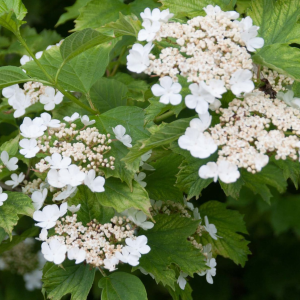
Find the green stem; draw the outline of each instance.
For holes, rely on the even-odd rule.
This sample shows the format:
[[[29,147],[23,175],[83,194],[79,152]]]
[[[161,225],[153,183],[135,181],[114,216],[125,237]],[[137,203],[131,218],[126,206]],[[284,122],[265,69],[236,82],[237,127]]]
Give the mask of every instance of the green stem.
[[[116,73],[121,63],[121,60],[126,51],[126,47],[124,47],[121,52],[118,59],[116,64],[111,74],[110,73],[110,77],[113,77]]]
[[[100,267],[98,268],[101,273],[103,276],[103,277],[107,277],[106,272],[105,274],[104,270]]]
[[[158,123],[166,119],[175,114],[175,112],[171,111],[169,111],[165,113],[160,116],[156,117],[154,120],[155,123]]]

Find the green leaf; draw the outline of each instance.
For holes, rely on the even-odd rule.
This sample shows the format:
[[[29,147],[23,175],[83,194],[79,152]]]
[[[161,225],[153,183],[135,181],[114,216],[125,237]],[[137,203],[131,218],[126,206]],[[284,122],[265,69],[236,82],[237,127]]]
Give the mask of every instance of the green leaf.
[[[0,89],[16,84],[23,83],[29,81],[30,81],[30,77],[18,67],[10,66],[0,67]]]
[[[242,186],[246,183],[245,182],[243,179],[243,177],[240,177],[236,182],[229,184],[227,184],[219,180],[219,182],[222,188],[226,195],[226,196],[230,196],[236,199],[240,198],[239,197]]]
[[[168,286],[167,287],[168,292],[169,292],[173,299],[174,300],[193,300],[192,293],[193,291],[189,283],[186,283],[184,290],[181,289],[178,284],[175,284],[175,290],[174,290]]]
[[[27,11],[24,5],[21,0],[0,0],[0,15],[4,13],[9,13],[7,12],[13,11],[15,14],[18,20],[23,20],[23,19],[27,13]]]
[[[129,6],[122,3],[118,0],[102,0],[100,1],[96,0],[92,0],[84,7],[80,11],[80,15],[75,21],[76,24],[75,29],[77,31],[87,28],[99,28],[108,23],[113,22],[117,20],[119,16],[119,12],[121,11],[126,14],[129,14],[130,12]]]
[[[23,193],[15,192],[5,192],[8,194],[8,198],[3,204],[0,208],[0,226],[8,233],[10,237],[14,226],[17,224],[19,218],[18,215],[23,215],[32,216],[34,211],[34,207],[33,207],[31,198]]]
[[[144,121],[144,113],[142,109],[137,107],[117,107],[106,112],[97,117],[95,125],[101,133],[107,133],[111,134],[113,140],[115,136],[112,129],[118,125],[123,125],[126,129],[126,134],[129,134],[132,138],[132,144],[135,144],[139,140],[147,138],[149,134],[144,128],[143,119]],[[114,171],[108,168],[103,169],[107,177],[113,176],[114,177],[119,178],[127,183],[131,187],[133,176],[134,178],[134,172],[126,168],[125,164],[122,160],[127,154],[129,150],[119,141],[115,141],[110,144],[111,148],[109,154],[116,158]]]
[[[7,234],[4,229],[0,227],[0,245],[5,238],[6,238]]]
[[[182,16],[195,17],[199,15],[204,13],[203,8],[207,6],[208,5],[218,5],[224,10],[231,10],[235,7],[236,0],[182,0],[161,0],[160,2],[164,5],[160,8],[163,9],[161,10],[170,8],[170,13],[171,12],[175,14],[175,16]]]
[[[187,241],[187,237],[195,233],[199,223],[199,221],[195,221],[188,218],[181,217],[178,215],[158,215],[154,217],[156,223],[152,230],[144,231],[140,232],[148,237],[148,244],[151,248],[151,250],[148,254],[141,257],[139,266],[143,268],[154,276],[157,283],[161,282],[165,285],[168,285],[174,289],[174,284],[176,280],[174,270],[168,268],[171,264],[175,264],[184,272],[191,276],[195,273],[205,269],[205,262],[204,257],[200,251]]]
[[[148,173],[145,180],[147,183],[146,189],[151,199],[161,200],[164,201],[171,200],[179,203],[183,202],[183,196],[179,189],[175,187],[176,178],[176,174],[178,173],[180,163],[182,162],[182,156],[173,153],[164,157],[151,164],[156,170]]]
[[[16,137],[2,144],[0,148],[0,152],[5,151],[7,151],[9,155],[10,156],[14,156],[18,151],[20,135],[17,135]]]
[[[102,300],[148,300],[146,290],[143,284],[138,277],[134,276],[134,275],[122,272],[116,272],[106,277],[101,278],[98,285],[102,290],[101,299]]]
[[[137,37],[138,33],[142,28],[141,21],[134,15],[124,16],[120,11],[119,15],[119,19],[115,22],[112,22],[106,25],[105,24],[105,28],[113,29],[116,36],[122,36],[127,35]]]
[[[63,268],[60,267],[51,263],[47,262],[43,270],[43,288],[46,292],[49,299],[56,300],[60,300],[64,295],[71,294],[71,300],[82,300],[86,299],[92,286],[94,280],[96,268],[90,269],[90,265],[80,264],[75,265],[75,261],[66,260],[63,264]]]
[[[40,228],[39,228],[35,226],[25,231],[20,235],[13,235],[11,241],[10,240],[6,240],[1,243],[0,246],[0,254],[4,253],[4,252],[9,250],[29,237],[37,237],[39,234]]]
[[[226,209],[226,204],[221,203],[216,201],[209,201],[199,207],[199,211],[202,218],[206,216],[208,217],[209,223],[214,224],[218,230],[217,235],[220,237],[216,240],[212,239],[210,235],[206,232],[203,233],[200,239],[201,243],[205,245],[209,243],[212,244],[213,253],[220,255],[226,258],[230,258],[232,260],[237,264],[244,266],[247,259],[247,255],[251,253],[248,248],[248,243],[243,236],[236,232],[247,234],[247,230],[243,220],[243,216],[239,214],[239,212],[232,210]]]
[[[97,193],[91,192],[89,188],[85,186],[79,186],[76,195],[72,198],[68,200],[68,205],[76,205],[81,204],[80,209],[77,213],[77,220],[81,222],[85,225],[94,219],[95,219],[102,224],[110,222],[110,220],[114,215],[114,209],[101,205],[97,197]]]
[[[109,41],[115,38],[114,37],[106,36],[92,29],[88,28],[78,32],[76,32],[66,38],[60,47],[60,51],[63,59],[63,64],[91,48]]]
[[[140,13],[144,11],[146,7],[147,8],[150,8],[151,10],[155,8],[160,6],[160,3],[157,3],[156,0],[136,0],[132,2],[129,5],[131,12],[137,16],[140,16]]]
[[[137,208],[135,209],[141,210],[146,214],[151,217],[149,212],[150,204],[150,200],[148,195],[144,188],[143,188],[137,183],[133,181],[132,190],[125,184],[118,179],[114,178],[107,178],[105,184],[105,192],[95,194],[100,204],[104,206],[113,207],[117,212],[121,212],[132,207]]]
[[[58,21],[55,26],[56,27],[63,24],[68,21],[71,20],[72,20],[78,17],[80,13],[79,10],[80,9],[86,5],[90,0],[76,0],[75,4],[69,7],[66,7],[67,12],[61,15]]]
[[[287,44],[300,42],[300,24],[297,23],[300,15],[300,0],[256,0],[252,1],[251,10],[248,14],[252,17],[254,25],[260,26],[259,32],[259,36],[263,38],[265,42],[265,46],[277,43],[283,43]]]
[[[190,119],[180,119],[168,124],[164,123],[154,128],[151,136],[147,139],[139,142],[134,145],[126,156],[123,160],[126,164],[128,169],[134,170],[134,167],[136,167],[136,162],[139,161],[140,156],[144,154],[150,150],[155,148],[168,145],[172,142],[178,139],[185,131],[188,126]]]
[[[120,106],[127,106],[127,98],[126,98],[128,91],[126,85],[114,79],[101,78],[93,85],[89,93],[91,99],[97,109],[102,113],[103,113],[113,108],[116,108]]]
[[[300,79],[300,70],[297,66],[300,60],[300,49],[293,47],[288,46],[290,45],[280,44],[275,44],[264,47],[259,51],[252,57],[253,61],[257,64],[263,65],[276,71],[282,74],[284,74],[295,79],[299,81]]]

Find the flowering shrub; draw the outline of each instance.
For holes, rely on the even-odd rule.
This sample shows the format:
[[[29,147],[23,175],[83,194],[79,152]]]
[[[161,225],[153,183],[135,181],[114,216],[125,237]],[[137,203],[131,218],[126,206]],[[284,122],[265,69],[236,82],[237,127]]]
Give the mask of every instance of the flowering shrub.
[[[44,47],[31,45],[24,35],[24,18],[27,12],[21,1],[0,0],[0,26],[14,35],[22,48],[19,65],[0,67],[0,87],[2,91],[1,122],[14,127],[13,133],[0,138],[0,255],[0,270],[11,270],[24,278],[28,290],[41,289],[48,299],[60,299],[70,293],[72,299],[83,300],[87,298],[98,271],[102,277],[99,282],[103,299],[147,299],[147,292],[141,280],[130,272],[147,275],[167,288],[173,299],[192,299],[189,281],[199,275],[211,285],[218,274],[218,257],[223,256],[244,267],[250,253],[246,236],[247,232],[242,215],[217,199],[203,203],[201,193],[218,182],[226,196],[239,199],[244,190],[269,203],[273,193],[285,193],[290,178],[297,189],[300,175],[300,102],[298,61],[299,49],[287,45],[299,43],[297,24],[300,7],[295,1],[252,1],[251,8],[240,15],[235,9],[236,1],[173,0],[149,1],[136,0],[127,5],[120,1],[77,1],[75,5],[82,6],[76,20],[74,32],[64,39],[51,38]],[[27,217],[31,218],[31,227],[19,235],[12,232]],[[34,243],[39,243],[39,251],[34,251]],[[26,252],[26,259],[20,258],[20,252]],[[68,11],[61,20],[71,18]],[[112,12],[105,16],[106,5]]]

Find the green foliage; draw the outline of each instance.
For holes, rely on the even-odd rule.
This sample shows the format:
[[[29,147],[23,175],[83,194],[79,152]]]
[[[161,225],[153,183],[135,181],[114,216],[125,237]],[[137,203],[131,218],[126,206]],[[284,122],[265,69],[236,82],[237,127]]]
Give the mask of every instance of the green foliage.
[[[31,199],[26,195],[22,193],[16,192],[5,192],[8,194],[8,198],[3,204],[0,208],[0,225],[7,233],[12,238],[12,231],[14,227],[17,223],[19,219],[18,215],[23,215],[32,216],[34,211]]]
[[[22,83],[26,82],[30,80],[29,76],[24,73],[20,68],[11,66],[6,66],[8,67],[1,67],[0,70],[0,89],[9,86],[16,84]]]
[[[78,264],[80,265],[75,265],[74,261],[66,260],[63,264],[63,268],[60,267],[51,263],[47,262],[43,270],[43,289],[46,293],[48,298],[54,300],[60,300],[64,295],[71,294],[71,300],[81,300],[86,299],[91,288],[94,280],[95,274],[95,269],[90,269],[90,265]]]
[[[199,221],[195,221],[176,215],[166,216],[168,215],[158,215],[154,217],[155,223],[156,221],[154,228],[146,232],[142,231],[148,238],[148,244],[151,248],[151,250],[148,254],[141,257],[139,265],[154,276],[157,283],[162,282],[163,285],[167,285],[174,289],[174,285],[176,280],[174,271],[168,267],[172,264],[176,264],[181,270],[191,276],[195,273],[205,269],[205,263],[204,256],[187,241],[187,237],[194,233],[198,225]]]
[[[105,277],[100,280],[98,286],[102,289],[101,300],[126,300],[128,299],[133,300],[147,300],[147,294],[144,286],[138,277],[127,273],[121,272],[117,272]]]
[[[210,201],[200,206],[199,211],[203,220],[206,215],[208,218],[209,222],[215,225],[218,231],[217,233],[219,237],[217,240],[212,239],[210,235],[206,232],[202,234],[200,240],[203,245],[205,245],[209,243],[212,244],[213,253],[220,255],[224,257],[229,258],[237,264],[244,266],[247,259],[247,255],[251,254],[247,246],[249,242],[239,233],[246,234],[248,233],[245,224],[243,220],[243,216],[236,211],[227,209],[225,204],[215,201]]]
[[[18,134],[16,137],[2,144],[0,148],[0,152],[5,151],[7,151],[10,156],[11,156],[15,155],[18,151],[18,145],[20,137]]]

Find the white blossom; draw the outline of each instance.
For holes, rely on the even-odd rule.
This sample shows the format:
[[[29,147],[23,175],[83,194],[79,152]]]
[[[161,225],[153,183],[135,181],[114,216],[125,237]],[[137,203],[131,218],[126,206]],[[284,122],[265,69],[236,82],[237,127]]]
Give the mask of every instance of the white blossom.
[[[50,128],[59,128],[61,126],[60,121],[56,119],[52,119],[51,115],[48,113],[42,113],[40,117],[43,119],[44,125]]]
[[[40,150],[41,149],[37,146],[37,142],[36,139],[22,139],[19,143],[20,147],[24,148],[19,151],[25,158],[32,158],[36,156],[36,155]]]
[[[20,64],[23,65],[27,63],[28,62],[33,60],[32,57],[25,55],[23,55],[20,60]]]
[[[138,227],[140,227],[145,230],[146,230],[150,229],[154,227],[154,225],[152,222],[148,221],[147,220],[147,216],[141,211],[139,211],[133,208],[131,208],[126,211],[127,213],[128,219],[135,223]]]
[[[145,12],[140,13],[141,18],[144,20],[149,20],[152,22],[162,22],[166,23],[175,15],[171,13],[170,14],[169,9],[168,9],[161,11],[160,12],[159,8],[154,8],[151,12],[151,8],[147,8],[143,11]]]
[[[286,93],[280,92],[277,93],[277,98],[278,98],[284,101],[287,105],[297,109],[300,109],[300,98],[294,97],[294,92],[292,90],[288,90]]]
[[[71,162],[72,162],[70,157],[63,157],[61,154],[57,153],[53,153],[51,157],[48,156],[44,159],[52,166],[49,168],[54,169],[64,169],[68,168],[71,164]]]
[[[114,129],[113,127],[112,129],[115,135],[116,139],[123,143],[124,145],[130,148],[132,147],[131,141],[132,143],[132,139],[128,134],[124,134],[126,133],[126,131],[125,127],[121,125],[117,125]]]
[[[74,187],[82,184],[85,179],[86,175],[83,171],[81,171],[77,165],[73,164],[66,169],[63,169],[59,170],[59,175],[60,179],[58,179],[66,185],[70,185]]]
[[[52,199],[55,201],[59,201],[64,200],[73,195],[77,192],[77,187],[72,187],[71,185],[67,185],[67,188],[60,193]]]
[[[81,122],[86,126],[88,126],[93,124],[97,121],[93,120],[90,121],[88,116],[86,115],[85,115],[81,117]]]
[[[60,264],[65,260],[67,249],[66,245],[63,244],[59,241],[55,239],[52,239],[49,243],[49,244],[46,242],[42,243],[42,252],[44,256],[47,261],[53,262],[58,265],[59,264]]]
[[[54,204],[45,206],[42,211],[35,211],[33,215],[33,219],[38,222],[36,226],[47,229],[53,228],[56,224],[56,221],[61,217],[66,214],[67,210],[67,203],[63,203],[60,207]]]
[[[0,187],[0,205],[1,207],[6,200],[7,200],[8,196],[5,192],[4,194],[3,191],[2,187]]]
[[[200,220],[201,218],[198,207],[196,207],[195,209],[194,207],[193,214],[193,218],[196,220]]]
[[[160,84],[157,84],[153,85],[151,89],[153,94],[158,97],[160,97],[159,103],[160,102],[166,104],[178,105],[182,101],[182,97],[180,93],[182,87],[179,83],[173,82],[172,78],[168,76],[167,76],[160,78]]]
[[[65,186],[66,186],[66,182],[62,180],[62,179],[59,174],[59,173],[60,172],[55,169],[50,169],[47,175],[47,180],[48,182],[52,187],[61,188]]]
[[[63,118],[66,122],[73,122],[78,119],[81,118],[79,114],[80,113],[74,112],[76,113],[73,113],[71,117],[69,117],[67,116]]]
[[[35,239],[41,241],[46,241],[48,236],[48,230],[45,228],[43,228],[40,233],[38,238]]]
[[[33,205],[36,211],[40,209],[42,207],[47,196],[48,190],[46,188],[41,191],[34,191],[31,196],[32,202],[33,200]]]
[[[245,93],[250,93],[255,87],[253,82],[252,79],[252,72],[249,70],[238,69],[235,73],[232,74],[231,80],[230,78],[231,89],[233,93],[234,94],[239,97],[243,91]]]
[[[42,280],[43,271],[37,269],[29,273],[27,273],[23,275],[23,278],[25,282],[25,286],[28,291],[32,291],[36,289],[41,289],[42,287],[42,283],[41,278]]]
[[[92,192],[103,192],[105,191],[104,186],[105,182],[105,178],[101,176],[97,176],[96,178],[96,173],[94,169],[90,170],[89,171],[86,175],[84,180],[84,184],[87,185]]]
[[[69,260],[75,260],[75,264],[78,264],[82,262],[86,259],[86,251],[77,247],[72,247],[74,248],[69,249],[67,255]]]
[[[209,5],[203,8],[204,12],[205,11],[207,15],[214,16],[218,14],[222,11],[220,7],[216,5],[217,6]]]
[[[3,88],[2,93],[3,97],[7,98],[8,99],[8,103],[12,106],[12,103],[16,100],[17,100],[19,93],[23,93],[23,90],[18,86],[20,85],[17,84]]]
[[[255,167],[258,172],[260,172],[264,166],[265,167],[268,164],[269,160],[269,159],[268,155],[261,154],[257,154],[255,158]]]
[[[107,258],[103,260],[104,264],[104,268],[108,269],[111,272],[115,270],[116,270],[116,266],[119,262],[119,260],[115,257],[114,256],[108,259]]]
[[[37,117],[32,120],[28,117],[25,117],[22,124],[20,125],[21,135],[25,137],[26,138],[31,138],[35,139],[43,135],[45,130],[48,128],[44,124],[43,118]]]
[[[141,186],[145,188],[147,185],[148,184],[144,181],[142,181],[146,178],[146,174],[143,172],[138,173],[140,174],[135,174],[134,176],[134,180],[138,182]]]
[[[55,107],[55,105],[57,105],[61,103],[63,99],[63,95],[60,91],[56,92],[54,88],[48,86],[48,87],[45,88],[45,90],[44,94],[40,96],[40,103],[44,104],[44,109],[47,111],[53,110]]]
[[[0,157],[3,163],[7,168],[10,171],[14,171],[18,168],[17,161],[18,163],[18,159],[15,157],[11,157],[13,158],[9,159],[9,155],[7,151],[2,151],[1,155]]]
[[[216,261],[213,257],[212,259],[208,259],[206,265],[211,268],[210,269],[203,271],[197,274],[200,276],[202,276],[206,275],[206,279],[208,283],[213,284],[213,280],[212,276],[215,276],[216,274],[216,268],[215,268],[217,264],[216,265]]]
[[[189,275],[188,274],[181,271],[179,277],[178,276],[177,282],[179,286],[182,290],[184,290],[187,282],[185,278]]]
[[[6,181],[5,184],[11,186],[13,187],[11,188],[14,188],[20,184],[21,183],[22,183],[25,178],[25,176],[22,171],[19,175],[15,174],[15,173],[11,175],[11,180]]]
[[[215,225],[214,224],[210,224],[207,216],[204,217],[205,223],[204,229],[205,227],[205,229],[214,240],[217,240],[218,238],[217,234],[216,236],[217,230],[217,229]]]
[[[156,34],[159,30],[161,25],[160,26],[160,22],[151,22],[150,20],[146,19],[142,24],[142,25],[144,28],[145,29],[141,29],[138,34],[138,41],[144,41],[151,42],[154,38]]]
[[[150,63],[149,56],[151,49],[152,51],[153,46],[150,42],[144,46],[140,44],[134,44],[131,50],[129,50],[129,54],[127,57],[127,66],[128,70],[129,70],[136,73],[140,73],[144,71],[149,65]]]
[[[148,240],[146,236],[142,235],[140,237],[139,235],[136,239],[130,238],[126,238],[125,240],[126,244],[128,247],[129,252],[135,255],[140,256],[142,255],[140,254],[145,254],[149,253],[151,249],[147,244]]]
[[[128,248],[126,246],[122,248],[122,253],[120,252],[116,252],[115,254],[116,258],[123,262],[123,263],[127,263],[132,266],[137,266],[139,264],[139,260],[140,256],[135,255],[131,253],[130,252]]]
[[[214,111],[218,110],[221,106],[221,101],[219,99],[215,99],[214,102],[209,105],[209,109],[213,111]]]
[[[206,179],[209,178],[213,178],[215,183],[218,179],[219,174],[218,169],[218,165],[214,162],[209,162],[205,165],[201,166],[199,170],[199,174],[200,178]]]
[[[79,212],[79,210],[81,206],[81,204],[76,205],[78,206],[72,205],[73,206],[68,206],[68,210],[73,213],[76,213],[78,210]]]
[[[199,114],[199,118],[196,118],[190,121],[190,128],[192,128],[200,131],[203,132],[210,126],[212,120],[212,116],[211,116],[208,111],[207,113],[201,114]]]

